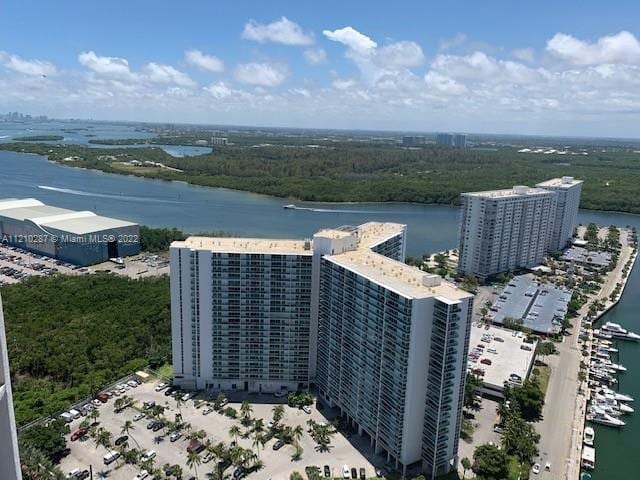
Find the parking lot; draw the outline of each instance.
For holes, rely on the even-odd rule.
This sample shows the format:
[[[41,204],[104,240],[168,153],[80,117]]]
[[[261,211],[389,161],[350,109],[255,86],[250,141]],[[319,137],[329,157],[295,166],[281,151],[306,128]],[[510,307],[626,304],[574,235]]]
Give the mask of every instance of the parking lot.
[[[29,252],[18,248],[0,244],[0,285],[6,284],[15,283],[34,275],[53,275],[57,273],[63,273],[67,274],[88,272],[88,269],[81,269],[73,265],[44,256]]]
[[[473,461],[473,453],[476,447],[483,444],[492,443],[500,445],[501,438],[500,434],[494,431],[494,425],[499,422],[499,416],[497,412],[498,402],[487,398],[482,398],[482,401],[476,403],[477,407],[473,409],[465,409],[465,416],[471,415],[472,419],[468,417],[474,426],[474,430],[471,441],[461,440],[459,446],[459,457],[462,458],[466,457]],[[460,464],[458,469],[462,472]]]
[[[232,426],[237,425],[243,433],[245,429],[237,419],[232,419],[215,411],[203,416],[204,408],[197,409],[192,398],[179,407],[174,398],[155,391],[156,381],[151,381],[125,392],[136,400],[133,406],[119,413],[114,413],[115,396],[106,403],[98,407],[100,426],[111,433],[112,441],[122,435],[122,428],[127,420],[132,421],[135,428],[129,432],[129,448],[138,448],[143,451],[152,450],[156,451],[155,466],[160,467],[167,463],[180,465],[183,469],[183,478],[187,480],[196,475],[196,468],[200,479],[206,478],[205,474],[216,469],[215,461],[191,468],[187,467],[187,447],[189,443],[185,436],[174,442],[170,441],[168,432],[163,429],[157,432],[147,429],[148,419],[132,420],[141,409],[144,402],[153,401],[165,408],[164,417],[173,422],[176,413],[180,412],[184,421],[192,426],[193,430],[203,430],[207,436],[203,442],[210,439],[213,444],[222,442],[229,446],[234,439],[229,432]],[[385,459],[374,455],[367,439],[353,435],[348,438],[339,432],[332,435],[328,451],[319,451],[315,442],[308,433],[307,421],[311,419],[317,422],[329,423],[331,415],[325,416],[312,405],[310,415],[297,408],[291,408],[284,403],[285,414],[281,424],[294,428],[300,424],[304,433],[298,442],[303,450],[300,460],[291,460],[296,448],[292,445],[285,445],[277,451],[272,448],[278,439],[273,438],[257,449],[253,435],[247,438],[237,437],[238,445],[254,451],[263,463],[263,468],[255,472],[248,474],[247,478],[264,479],[287,479],[294,470],[306,477],[304,471],[306,466],[318,466],[323,472],[325,464],[329,467],[332,477],[342,477],[343,466],[365,468],[367,478],[375,478],[375,466],[382,466]],[[141,468],[118,461],[108,466],[103,465],[103,457],[108,451],[88,437],[68,443],[72,453],[63,459],[60,466],[65,473],[77,468],[86,469],[90,464],[96,477],[117,480],[133,480]],[[265,430],[272,418],[272,409],[280,400],[271,395],[248,394],[242,393],[230,398],[229,406],[239,411],[242,399],[249,401],[253,409],[252,418],[264,420]],[[71,435],[77,430],[83,417],[70,422]],[[231,475],[235,469],[232,465],[225,473]],[[194,400],[209,398],[201,395]],[[201,459],[206,455],[203,451]]]
[[[158,255],[145,253],[134,256],[124,258],[123,263],[119,265],[112,262],[107,262],[89,267],[92,272],[103,271],[108,271],[120,275],[127,276],[131,278],[136,278],[152,276],[156,276],[169,273],[169,262],[167,257]]]

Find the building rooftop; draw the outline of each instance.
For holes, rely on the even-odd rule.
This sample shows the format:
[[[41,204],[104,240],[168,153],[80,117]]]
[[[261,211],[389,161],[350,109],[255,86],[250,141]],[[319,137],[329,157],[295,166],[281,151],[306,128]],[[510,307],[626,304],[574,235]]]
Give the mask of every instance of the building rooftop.
[[[0,199],[0,217],[4,217],[19,221],[30,221],[46,229],[47,227],[66,232],[80,235],[117,228],[137,225],[130,222],[97,215],[90,211],[75,211],[57,207],[49,206],[33,198],[23,199]]]
[[[567,176],[559,178],[555,178],[536,184],[536,187],[545,188],[569,188],[576,185],[582,184],[584,182],[581,180],[577,180],[573,177]]]
[[[406,225],[402,224],[387,222],[368,222],[361,225],[357,228],[359,239],[359,247],[371,248],[379,244],[400,233],[404,233],[406,229]]]
[[[513,198],[535,196],[549,196],[553,194],[550,191],[540,188],[524,186],[515,186],[510,189],[495,190],[476,192],[470,192],[462,193],[463,196],[469,196],[489,198]]]
[[[182,248],[186,248],[216,252],[227,253],[249,253],[272,254],[309,255],[313,254],[310,241],[294,240],[271,239],[220,237],[206,237],[192,236],[183,241],[173,242],[171,247]]]
[[[316,235],[322,236],[327,238],[336,239],[346,238],[351,236],[354,234],[352,230],[342,229],[332,229],[328,228],[326,229],[322,229],[317,232]]]
[[[562,254],[561,259],[567,261],[572,261],[583,264],[587,264],[602,267],[608,266],[611,260],[611,255],[609,252],[599,251],[591,251],[579,246],[572,246]]]
[[[568,305],[572,295],[572,291],[546,283],[540,283],[531,275],[521,275],[513,278],[503,290],[490,309],[490,315],[494,323],[503,324],[505,319],[522,320],[523,326],[540,333],[556,333],[560,331],[561,321],[567,313]]]
[[[472,369],[481,369],[485,372],[483,378],[485,385],[493,389],[501,391],[505,382],[509,381],[511,374],[516,374],[524,381],[528,375],[534,358],[536,343],[525,343],[523,332],[517,332],[493,326],[488,327],[474,323],[471,329],[469,352],[471,356],[474,349],[481,353],[474,362],[470,357],[468,366]],[[480,362],[485,358],[491,360],[491,366]],[[476,345],[484,345],[484,349],[479,349]],[[523,344],[532,350],[522,349]],[[495,350],[496,353],[490,353],[488,349]],[[498,338],[503,341],[496,340]]]
[[[453,302],[472,296],[471,294],[442,279],[440,276],[427,273],[418,269],[373,252],[367,249],[360,249],[323,257],[334,263],[361,275],[376,283],[396,292],[400,295],[411,298],[441,297],[444,301]]]

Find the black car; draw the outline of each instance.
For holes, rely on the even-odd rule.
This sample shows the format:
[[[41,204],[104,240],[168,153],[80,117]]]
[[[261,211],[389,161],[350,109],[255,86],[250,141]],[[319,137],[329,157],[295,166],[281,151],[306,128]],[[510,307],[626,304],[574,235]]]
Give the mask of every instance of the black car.
[[[219,462],[218,462],[217,466],[220,471],[223,471],[231,465],[231,460],[227,459],[224,460]]]
[[[164,393],[165,396],[171,396],[176,389],[172,388],[174,387],[169,387]]]
[[[77,474],[75,478],[78,480],[83,480],[89,477],[90,475],[90,474],[89,470],[86,469],[81,472]]]
[[[274,434],[270,431],[263,436],[263,442],[265,443],[273,438]]]
[[[157,422],[153,425],[152,429],[155,433],[156,432],[163,428],[163,423],[161,422]]]
[[[359,472],[360,480],[366,480],[366,473],[365,468],[360,467]]]
[[[128,440],[128,436],[124,435],[119,437],[114,442],[116,446],[119,446],[127,442]]]
[[[356,468],[354,467],[352,468],[351,469],[351,476],[354,480],[355,479],[358,477],[358,473]]]
[[[278,450],[284,446],[285,444],[286,443],[281,440],[279,440],[272,446],[273,450]]]
[[[241,467],[237,467],[233,474],[233,478],[236,480],[238,480],[244,477],[245,472],[243,468]]]
[[[327,465],[325,465],[324,468],[324,476],[327,478],[331,477],[331,470],[329,466]]]

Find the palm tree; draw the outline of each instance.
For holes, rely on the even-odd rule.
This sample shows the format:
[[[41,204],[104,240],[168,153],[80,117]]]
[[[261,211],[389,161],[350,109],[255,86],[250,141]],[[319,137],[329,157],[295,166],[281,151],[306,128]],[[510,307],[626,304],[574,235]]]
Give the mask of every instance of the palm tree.
[[[259,450],[260,448],[263,444],[263,440],[262,435],[258,434],[254,436],[252,445],[256,450],[258,458],[259,456]]]
[[[241,432],[239,427],[236,425],[234,425],[230,427],[229,431],[229,435],[237,442],[238,436],[239,436]]]
[[[135,439],[131,433],[131,432],[135,430],[135,426],[132,421],[128,420],[126,420],[121,429],[121,434],[130,436],[134,441],[139,449],[141,447],[140,446],[136,439]]]
[[[178,409],[181,416],[182,416],[181,408],[185,403],[182,399],[182,397],[178,394],[176,397],[176,406]]]
[[[261,432],[264,428],[264,421],[261,419],[257,419],[254,421],[253,430],[257,432]]]
[[[278,425],[280,421],[284,418],[285,412],[284,406],[280,404],[276,405],[275,404],[273,408],[272,409],[273,417],[273,421],[274,425]]]
[[[99,428],[96,432],[94,440],[95,447],[103,446],[107,451],[111,445],[111,438],[112,434],[103,428]]]
[[[92,420],[92,423],[95,423],[100,416],[100,413],[98,409],[96,408],[92,408],[88,415],[88,418]]]
[[[463,479],[466,477],[466,473],[472,466],[470,459],[466,457],[463,457],[461,461],[461,465],[463,469]]]
[[[188,455],[187,462],[187,467],[195,469],[196,479],[198,478],[197,467],[197,466],[201,465],[202,461],[198,453],[194,451],[190,451]]]
[[[301,425],[297,425],[292,431],[292,435],[294,439],[298,442],[302,438],[304,434],[304,430]]]
[[[243,422],[248,422],[250,418],[253,411],[252,407],[249,402],[245,400],[241,403],[240,410]]]

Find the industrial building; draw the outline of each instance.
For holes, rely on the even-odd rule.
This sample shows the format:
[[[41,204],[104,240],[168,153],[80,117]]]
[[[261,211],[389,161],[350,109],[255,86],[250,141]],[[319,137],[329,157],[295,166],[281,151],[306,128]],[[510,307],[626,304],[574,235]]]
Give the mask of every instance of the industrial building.
[[[459,271],[463,274],[471,274],[483,281],[496,274],[523,268],[532,268],[542,263],[545,254],[563,249],[569,244],[576,225],[582,182],[568,176],[540,183],[537,187],[517,186],[510,189],[465,193],[461,194],[461,218],[459,238]]]
[[[22,478],[19,458],[19,454],[17,442],[17,434],[12,401],[12,395],[6,338],[2,305],[2,301],[0,297],[0,479],[5,480],[19,480]]]
[[[134,255],[140,252],[139,225],[130,222],[97,215],[89,211],[75,211],[46,205],[34,198],[20,199],[0,199],[0,241],[5,244],[16,246],[43,255],[77,265],[85,266],[100,263],[112,258]]]
[[[317,385],[320,401],[339,410],[361,435],[366,435],[377,453],[383,454],[400,469],[419,464],[424,471],[440,474],[456,468],[464,379],[473,296],[436,276],[404,264],[406,238],[405,225],[371,222],[359,226],[320,230],[310,240],[279,240],[193,237],[171,245],[171,291],[174,383],[196,389],[268,392],[291,391]]]

